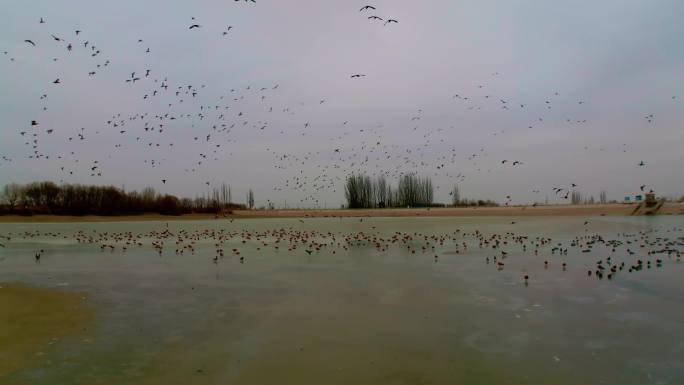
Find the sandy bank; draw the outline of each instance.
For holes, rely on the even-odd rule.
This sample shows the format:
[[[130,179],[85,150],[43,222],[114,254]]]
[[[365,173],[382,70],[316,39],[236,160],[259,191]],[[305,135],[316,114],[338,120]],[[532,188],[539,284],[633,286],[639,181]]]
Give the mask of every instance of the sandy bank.
[[[256,218],[289,218],[322,217],[438,217],[519,216],[597,216],[601,215],[620,216],[630,215],[636,206],[632,204],[599,204],[597,205],[568,205],[526,206],[503,207],[433,208],[427,209],[423,208],[409,209],[402,208],[380,209],[360,209],[356,210],[334,209],[240,210],[233,211],[230,215],[219,216],[219,219]],[[166,216],[154,214],[128,216],[51,216],[47,215],[27,216],[0,216],[0,223],[15,223],[90,222],[153,221],[194,220],[216,219],[214,214],[190,214],[179,216]],[[679,215],[684,214],[684,203],[666,203],[659,211],[658,215]]]
[[[21,284],[0,284],[0,379],[4,376],[26,367],[35,356],[44,353],[53,346],[57,345],[60,339],[66,336],[80,332],[93,320],[93,311],[85,306],[85,298],[82,294],[29,287]]]

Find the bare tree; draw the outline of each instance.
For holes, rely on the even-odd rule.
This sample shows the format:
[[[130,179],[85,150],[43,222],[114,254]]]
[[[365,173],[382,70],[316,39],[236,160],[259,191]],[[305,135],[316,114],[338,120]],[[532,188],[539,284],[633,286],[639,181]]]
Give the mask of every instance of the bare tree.
[[[571,194],[571,204],[574,205],[578,205],[582,203],[582,195],[580,192],[576,191],[572,191]]]
[[[453,187],[452,194],[452,205],[455,206],[459,206],[461,199],[460,191],[458,185],[454,185]]]
[[[248,207],[251,209],[255,208],[254,207],[254,194],[252,189],[249,189],[247,200]]]
[[[221,206],[225,208],[228,203],[228,188],[225,183],[222,183],[221,188]]]
[[[22,193],[22,188],[20,185],[13,183],[4,186],[3,191],[3,197],[9,206],[10,210],[14,210],[19,200]]]

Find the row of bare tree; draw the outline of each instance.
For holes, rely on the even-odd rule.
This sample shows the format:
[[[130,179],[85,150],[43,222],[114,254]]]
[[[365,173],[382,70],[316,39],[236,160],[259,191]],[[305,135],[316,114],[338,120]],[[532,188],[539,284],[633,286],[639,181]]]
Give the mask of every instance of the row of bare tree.
[[[230,188],[224,184],[220,189],[215,189],[204,197],[191,198],[180,198],[167,194],[160,194],[151,188],[146,188],[140,192],[134,191],[128,191],[112,186],[96,186],[72,184],[58,185],[52,182],[47,181],[31,183],[25,185],[15,184],[5,185],[0,196],[0,214],[21,214],[26,215],[37,214],[74,215],[121,215],[151,213],[158,213],[168,215],[178,215],[188,213],[214,213],[222,210],[245,208],[245,205],[232,203]],[[253,193],[250,189],[250,208],[254,205]]]
[[[402,176],[398,181],[398,185],[395,189],[387,183],[386,179],[382,176],[373,179],[367,175],[353,174],[347,178],[345,186],[345,196],[348,208],[373,208],[396,207],[428,207],[433,205],[434,189],[430,178],[422,178],[411,174]]]
[[[450,193],[452,200],[452,206],[457,207],[495,207],[500,205],[496,202],[488,199],[487,200],[479,199],[473,199],[463,198],[461,195],[460,189],[458,185],[454,185]]]

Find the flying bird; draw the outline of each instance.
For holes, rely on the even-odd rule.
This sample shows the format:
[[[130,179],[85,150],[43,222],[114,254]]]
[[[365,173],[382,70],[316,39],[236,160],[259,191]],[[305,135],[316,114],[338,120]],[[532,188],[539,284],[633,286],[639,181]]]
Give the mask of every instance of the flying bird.
[[[355,74],[350,76],[352,77],[350,78],[357,78],[364,77],[367,75],[363,74]]]
[[[369,9],[376,10],[375,6],[367,5],[363,7],[359,10],[359,12],[364,11]]]
[[[198,24],[194,24],[190,26],[189,29],[197,28],[202,27]]]
[[[394,19],[389,19],[383,24],[386,25],[390,23],[398,23],[398,21]]]
[[[23,41],[27,43],[28,43],[35,47],[37,45],[31,40],[27,40],[29,39]]]
[[[369,16],[368,19],[375,20],[380,20],[382,21],[383,19],[377,16]]]

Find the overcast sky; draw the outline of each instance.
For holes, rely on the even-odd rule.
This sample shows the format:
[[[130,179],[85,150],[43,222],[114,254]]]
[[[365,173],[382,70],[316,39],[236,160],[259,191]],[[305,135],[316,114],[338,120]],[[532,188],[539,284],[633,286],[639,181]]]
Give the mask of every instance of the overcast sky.
[[[394,184],[399,174],[411,173],[433,177],[437,201],[450,201],[448,190],[457,182],[465,196],[515,202],[556,201],[552,187],[568,187],[574,182],[586,196],[605,190],[612,200],[637,192],[644,183],[660,194],[674,196],[684,193],[684,56],[682,47],[684,2],[678,0],[550,1],[441,0],[420,2],[400,0],[363,2],[343,1],[123,1],[115,2],[3,0],[0,28],[0,183],[46,180],[69,183],[110,184],[136,190],[149,185],[163,192],[192,197],[224,182],[231,184],[234,200],[243,201],[248,188],[254,188],[258,206],[270,200],[279,205],[337,207],[343,202],[343,178],[353,171],[386,176]],[[359,12],[367,4],[377,8]],[[385,21],[367,19],[375,14]]]

